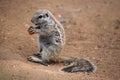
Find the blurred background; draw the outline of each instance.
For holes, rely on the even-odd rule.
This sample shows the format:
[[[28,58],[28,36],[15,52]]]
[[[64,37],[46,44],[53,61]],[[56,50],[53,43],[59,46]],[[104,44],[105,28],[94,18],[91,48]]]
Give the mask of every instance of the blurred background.
[[[0,0],[0,80],[119,80],[120,78],[120,23],[120,0]],[[37,37],[37,35],[32,35],[32,36],[28,34],[27,30],[30,25],[34,25],[31,22],[31,18],[34,12],[39,9],[47,9],[51,11],[56,18],[60,21],[63,26],[65,30],[66,36],[66,44],[62,52],[61,51],[61,56],[69,56],[76,57],[85,58],[91,61],[97,68],[95,72],[93,73],[67,73],[61,72],[60,69],[64,66],[62,65],[51,65],[48,67],[38,64],[29,62],[26,60],[27,56],[31,55],[38,50]]]

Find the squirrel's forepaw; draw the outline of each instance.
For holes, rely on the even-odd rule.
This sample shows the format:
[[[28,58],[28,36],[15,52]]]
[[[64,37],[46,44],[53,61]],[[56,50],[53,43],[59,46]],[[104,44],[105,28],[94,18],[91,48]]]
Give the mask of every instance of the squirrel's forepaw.
[[[27,31],[29,31],[27,32],[31,35],[35,33],[34,28],[35,27],[30,26]]]
[[[32,56],[30,56],[26,59],[29,61],[33,61],[34,60]]]

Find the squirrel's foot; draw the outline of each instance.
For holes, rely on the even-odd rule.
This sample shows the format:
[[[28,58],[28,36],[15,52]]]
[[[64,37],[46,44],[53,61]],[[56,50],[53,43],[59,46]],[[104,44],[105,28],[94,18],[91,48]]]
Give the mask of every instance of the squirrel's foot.
[[[33,56],[29,56],[27,59],[27,60],[32,62],[39,63],[45,66],[48,66],[48,64],[43,60],[39,58]]]

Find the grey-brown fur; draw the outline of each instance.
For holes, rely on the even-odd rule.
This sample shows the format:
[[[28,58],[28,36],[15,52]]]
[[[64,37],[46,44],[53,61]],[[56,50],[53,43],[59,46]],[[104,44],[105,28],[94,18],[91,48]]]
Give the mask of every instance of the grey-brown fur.
[[[36,55],[34,56],[29,56],[28,59],[30,61],[40,63],[47,66],[49,64],[47,63],[53,62],[66,63],[70,65],[68,66],[63,68],[62,71],[69,72],[75,72],[79,71],[86,72],[92,72],[94,70],[94,66],[88,61],[84,59],[74,58],[65,58],[59,57],[59,54],[64,46],[65,42],[65,34],[64,30],[62,26],[51,13],[50,11],[46,10],[39,10],[35,12],[32,19],[31,18],[32,23],[33,23],[37,26],[33,27],[31,27],[27,30],[34,33],[38,33],[39,35],[39,39],[38,37],[40,47],[40,51],[39,51],[33,55]]]

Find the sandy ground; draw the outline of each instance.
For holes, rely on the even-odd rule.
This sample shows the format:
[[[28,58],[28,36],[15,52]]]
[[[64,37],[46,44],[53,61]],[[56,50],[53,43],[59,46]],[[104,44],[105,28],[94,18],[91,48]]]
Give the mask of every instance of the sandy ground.
[[[0,80],[120,80],[120,0],[0,0]],[[27,33],[27,29],[29,25],[33,25],[30,21],[33,13],[39,9],[47,9],[51,11],[56,17],[59,21],[60,19],[58,15],[63,14],[64,14],[65,23],[63,23],[63,26],[65,30],[66,34],[66,44],[61,54],[63,56],[71,56],[85,58],[90,60],[97,68],[96,72],[92,73],[65,73],[60,71],[60,68],[64,67],[61,65],[51,65],[48,67],[38,64],[29,62],[26,60],[27,56],[31,55],[38,50],[38,46],[36,40],[36,35],[31,36]],[[74,10],[79,10],[77,11]]]

